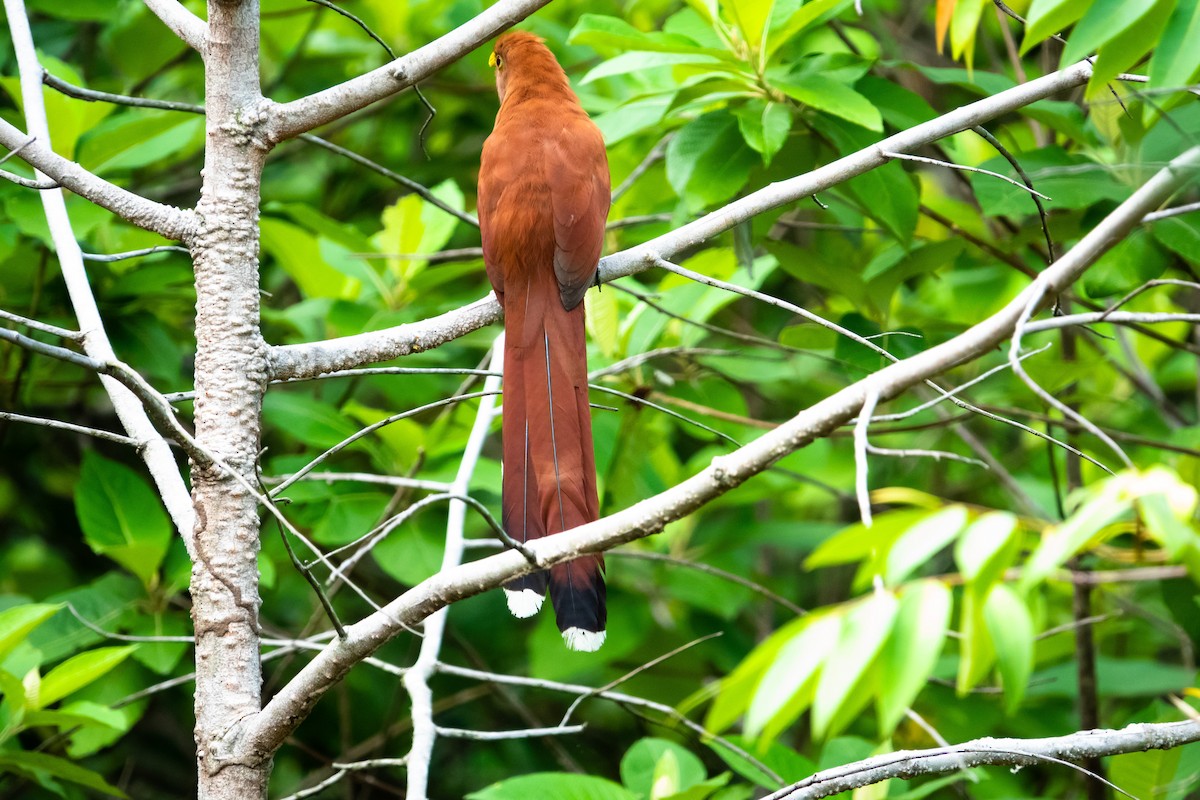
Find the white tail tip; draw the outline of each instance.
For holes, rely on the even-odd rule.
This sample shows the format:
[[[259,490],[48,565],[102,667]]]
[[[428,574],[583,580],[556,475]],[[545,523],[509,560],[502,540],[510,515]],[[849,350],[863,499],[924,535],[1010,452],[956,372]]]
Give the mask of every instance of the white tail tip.
[[[523,619],[535,615],[540,609],[543,603],[544,595],[538,593],[531,589],[526,588],[519,590],[504,589],[508,608],[514,617]]]
[[[606,631],[587,631],[580,628],[571,627],[561,633],[568,649],[583,652],[595,652],[604,644],[606,637]]]

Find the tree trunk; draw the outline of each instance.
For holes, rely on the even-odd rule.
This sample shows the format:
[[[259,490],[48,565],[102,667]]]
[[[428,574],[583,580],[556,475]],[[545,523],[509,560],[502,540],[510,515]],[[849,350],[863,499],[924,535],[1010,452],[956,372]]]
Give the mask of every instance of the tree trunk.
[[[255,486],[260,440],[262,398],[267,379],[267,350],[259,329],[258,212],[261,173],[266,151],[255,131],[262,107],[258,68],[258,0],[208,0],[209,37],[206,55],[207,138],[197,233],[189,243],[195,264],[197,300],[195,386],[195,421],[197,442]],[[230,759],[234,743],[224,738],[233,725],[261,710],[257,564],[259,522],[256,497],[221,468],[192,465],[197,560],[193,568],[191,589],[196,642],[195,735],[199,768],[198,795],[202,800],[246,800],[265,796],[270,762],[238,763]]]

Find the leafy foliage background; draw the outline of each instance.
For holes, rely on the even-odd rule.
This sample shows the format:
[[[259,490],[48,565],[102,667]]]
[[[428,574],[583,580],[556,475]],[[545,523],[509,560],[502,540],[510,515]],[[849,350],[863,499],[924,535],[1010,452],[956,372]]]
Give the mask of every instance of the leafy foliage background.
[[[621,690],[675,706],[743,745],[787,781],[876,752],[932,744],[908,706],[947,739],[1061,734],[1079,728],[1071,590],[1061,566],[1090,570],[1178,564],[1168,579],[1098,585],[1092,595],[1102,723],[1178,719],[1169,699],[1195,684],[1197,412],[1196,337],[1187,322],[1133,331],[1038,335],[1051,349],[1025,362],[1036,381],[1121,438],[1141,473],[1112,479],[1088,461],[1079,465],[1083,489],[1069,494],[1064,452],[1021,430],[954,410],[872,428],[877,444],[977,456],[959,434],[967,431],[1011,476],[952,460],[872,457],[870,478],[880,513],[870,531],[858,524],[850,432],[817,443],[635,548],[743,575],[813,613],[804,617],[740,584],[668,562],[610,557],[610,638],[599,655],[566,653],[548,614],[528,623],[510,619],[495,591],[453,606],[446,662],[597,687],[700,635],[723,633],[627,680]],[[607,139],[615,187],[665,139],[663,155],[614,205],[607,251],[621,250],[773,181],[801,173],[952,108],[1098,51],[1097,79],[1080,95],[1040,102],[990,128],[1048,196],[1049,233],[1059,254],[1200,131],[1200,105],[1180,88],[1197,78],[1195,2],[1014,2],[1031,20],[1026,32],[981,0],[924,4],[868,2],[860,18],[846,0],[584,2],[553,3],[526,24],[554,48]],[[81,796],[85,786],[147,798],[185,796],[194,769],[188,684],[132,700],[147,687],[189,672],[186,643],[110,643],[78,622],[63,603],[109,632],[186,636],[188,560],[129,448],[0,419],[0,774],[0,797]],[[808,202],[776,210],[692,253],[685,267],[795,302],[904,356],[951,337],[1009,301],[1047,261],[1042,229],[1029,195],[991,177],[894,162]],[[600,380],[708,426],[597,393],[594,421],[604,509],[623,508],[688,476],[731,447],[885,363],[878,355],[779,309],[653,271],[588,296],[593,370],[664,347],[664,354]],[[478,231],[381,175],[299,140],[274,152],[263,175],[262,244],[264,335],[274,344],[319,340],[423,319],[475,300],[488,290],[480,259],[433,259],[435,252],[478,247]],[[583,734],[551,740],[439,743],[433,773],[438,797],[748,797],[764,775],[726,749],[655,715],[593,698],[576,712]],[[437,111],[422,141],[426,112],[411,92],[319,133],[427,187],[451,208],[472,211],[479,151],[497,107],[483,48],[422,85]],[[201,62],[138,2],[37,0],[34,32],[48,69],[64,81],[106,91],[202,104]],[[191,206],[198,193],[204,122],[195,115],[82,102],[45,89],[55,149],[106,178],[165,202]],[[287,475],[365,424],[461,391],[464,375],[375,375],[273,387],[266,398],[263,475]],[[187,256],[170,252],[89,267],[116,351],[165,392],[189,389],[193,294]],[[362,666],[323,703],[276,760],[272,791],[284,795],[327,773],[331,762],[405,752],[408,700],[396,675]],[[263,83],[277,101],[301,97],[385,62],[387,54],[348,19],[302,0],[263,0]],[[73,321],[35,195],[0,181],[0,308],[71,328]],[[452,480],[474,413],[469,401],[395,423],[337,456],[328,470]],[[1149,223],[1107,255],[1074,290],[1073,306],[1107,306],[1153,278],[1198,280],[1200,214]],[[0,409],[111,428],[110,411],[92,374],[0,346]],[[305,481],[288,490],[287,515],[326,550],[348,544],[419,494],[361,481]],[[439,725],[487,730],[557,723],[570,697],[440,676],[435,685]],[[445,517],[435,508],[397,529],[353,573],[378,601],[436,572]],[[263,526],[263,633],[287,639],[319,630],[325,618],[270,526]],[[478,14],[480,2],[345,2],[400,53]],[[971,402],[1063,438],[1114,468],[1105,446],[1069,430],[1008,371],[969,391]],[[1109,776],[1137,796],[1183,797],[1193,786],[1200,750],[1115,757]],[[74,197],[67,201],[85,252],[113,253],[165,243]],[[971,796],[1065,795],[1076,778],[1062,770],[977,773]],[[396,365],[471,369],[483,363],[494,332],[481,331]],[[1011,167],[984,139],[967,131],[942,141],[926,155],[1012,175]],[[1128,310],[1197,311],[1195,288],[1164,286],[1137,296]],[[472,495],[498,508],[499,450],[494,439],[473,479]],[[2,114],[20,126],[19,92],[9,43],[0,39]],[[347,796],[395,796],[402,772],[357,773]],[[952,792],[943,782],[895,782],[870,792],[893,797]],[[379,653],[391,665],[411,664],[420,640],[402,636]],[[267,693],[305,662],[298,653],[266,664]],[[334,601],[345,619],[369,610],[345,590]],[[1000,355],[952,374],[958,384],[1003,361]],[[1122,71],[1147,72],[1149,86],[1112,81]],[[913,395],[881,409],[900,412],[924,399]],[[1046,38],[1075,24],[1065,47]]]

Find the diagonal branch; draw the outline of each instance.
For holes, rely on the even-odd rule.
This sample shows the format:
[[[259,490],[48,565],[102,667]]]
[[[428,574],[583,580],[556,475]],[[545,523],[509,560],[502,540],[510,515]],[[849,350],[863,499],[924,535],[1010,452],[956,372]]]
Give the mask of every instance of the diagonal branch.
[[[0,144],[12,151],[21,147],[19,157],[37,170],[65,188],[116,214],[132,224],[174,240],[185,240],[194,226],[194,218],[191,212],[153,201],[113,184],[54,152],[45,144],[46,136],[29,143],[29,136],[5,120],[0,120]],[[41,82],[41,68],[38,64],[37,82]]]
[[[860,787],[877,784],[892,778],[909,778],[957,771],[965,766],[996,765],[1031,766],[1050,762],[1074,767],[1073,761],[1155,749],[1169,749],[1200,740],[1200,722],[1186,721],[1154,724],[1134,724],[1120,730],[1089,730],[1058,737],[1035,739],[1010,739],[987,738],[961,744],[920,751],[904,751],[872,757],[859,762],[822,771],[768,796],[765,800],[815,800]]]
[[[504,30],[522,20],[551,0],[500,0],[473,19],[434,41],[377,69],[333,87],[294,101],[270,106],[265,132],[267,141],[274,145],[337,119],[412,86],[465,55]]]
[[[143,0],[146,6],[169,28],[181,39],[204,56],[206,50],[208,28],[207,23],[184,7],[178,0]]]
[[[1147,212],[1157,207],[1200,168],[1200,147],[1194,147],[1171,162],[1093,229],[1073,249],[1040,274],[1034,283],[992,316],[950,340],[887,367],[835,393],[733,453],[715,458],[706,469],[665,491],[600,520],[528,545],[542,567],[610,548],[661,531],[667,523],[681,518],[769,467],[783,457],[819,439],[854,418],[871,395],[884,401],[925,380],[990,351],[1013,334],[1031,299],[1061,291],[1079,278],[1098,257],[1136,227]],[[246,720],[231,736],[241,758],[254,762],[268,759],[322,696],[357,663],[402,629],[398,623],[414,624],[452,602],[493,588],[534,568],[520,553],[505,552],[443,571],[406,592],[382,610],[347,628],[347,639],[330,645],[277,693],[261,712]]]
[[[897,134],[808,173],[770,185],[664,235],[600,260],[599,281],[607,282],[643,271],[654,265],[652,253],[668,259],[769,210],[804,199],[886,164],[889,160],[882,152],[905,153],[1063,91],[1087,83],[1093,68],[1085,61],[962,107]],[[499,319],[501,309],[491,295],[462,309],[409,325],[316,343],[272,348],[273,378],[287,378],[318,374],[384,360],[434,347]]]

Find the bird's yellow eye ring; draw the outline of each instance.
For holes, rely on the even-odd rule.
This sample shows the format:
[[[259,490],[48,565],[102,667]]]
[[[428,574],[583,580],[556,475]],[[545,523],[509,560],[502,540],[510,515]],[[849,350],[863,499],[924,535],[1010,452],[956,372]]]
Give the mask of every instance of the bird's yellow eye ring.
[[[489,57],[488,65],[502,70],[503,66],[503,58],[493,51]]]

